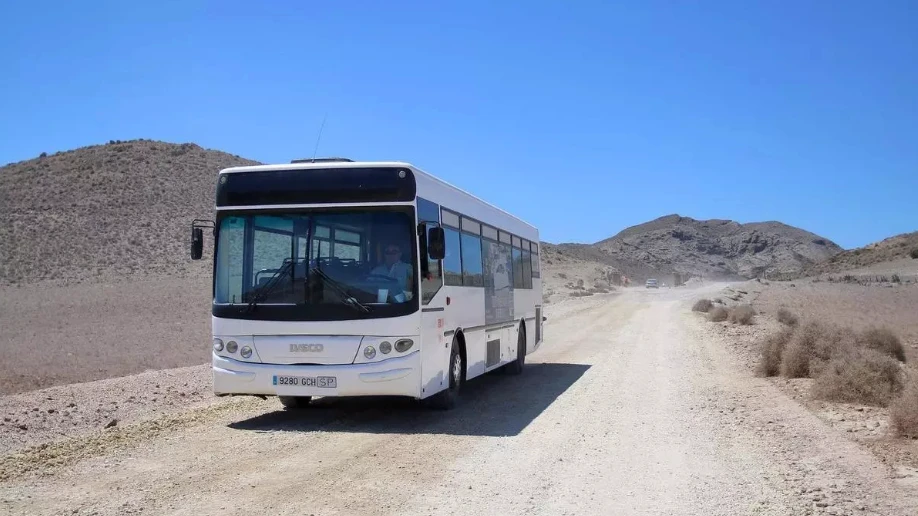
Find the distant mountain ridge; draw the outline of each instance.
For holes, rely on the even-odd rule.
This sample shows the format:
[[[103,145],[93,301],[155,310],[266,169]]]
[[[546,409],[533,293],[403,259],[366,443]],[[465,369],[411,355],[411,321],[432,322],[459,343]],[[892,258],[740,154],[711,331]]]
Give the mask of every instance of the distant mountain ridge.
[[[560,252],[614,266],[638,279],[651,275],[664,276],[677,272],[725,278],[746,278],[759,276],[763,273],[789,273],[799,271],[829,258],[842,251],[841,247],[825,237],[776,221],[745,223],[721,219],[699,220],[675,214],[671,214],[625,229],[611,237],[591,245],[577,244],[560,244],[554,248]]]
[[[211,273],[205,262],[191,262],[188,257],[188,225],[192,218],[211,216],[217,171],[225,167],[254,164],[258,162],[188,143],[177,144],[143,139],[130,141],[117,141],[39,157],[0,168],[0,284],[25,284],[44,281],[75,283],[149,274],[175,276],[205,276]],[[777,222],[739,223],[727,220],[698,220],[674,214],[624,229],[614,236],[593,244],[544,244],[546,260],[563,262],[568,258],[615,268],[637,281],[650,276],[663,278],[675,271],[717,277],[734,278],[755,276],[764,271],[785,273],[803,270],[840,252],[841,248],[824,237]]]

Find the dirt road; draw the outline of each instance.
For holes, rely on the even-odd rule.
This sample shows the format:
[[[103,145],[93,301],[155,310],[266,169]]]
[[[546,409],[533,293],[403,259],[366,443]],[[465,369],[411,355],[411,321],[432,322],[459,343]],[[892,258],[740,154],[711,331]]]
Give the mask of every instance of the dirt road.
[[[918,514],[918,489],[895,480],[875,457],[827,426],[765,380],[751,377],[727,352],[704,339],[705,328],[687,308],[701,292],[680,289],[652,291],[634,289],[615,296],[587,298],[551,308],[545,346],[531,357],[523,376],[490,375],[467,384],[462,405],[452,412],[430,412],[404,401],[355,400],[326,402],[298,415],[279,411],[276,401],[219,401],[165,424],[119,430],[118,446],[101,447],[98,455],[40,474],[15,475],[0,484],[0,514],[254,514],[675,514],[698,515],[775,514]],[[86,447],[105,444],[104,436],[85,440]],[[57,458],[66,464],[66,449]]]

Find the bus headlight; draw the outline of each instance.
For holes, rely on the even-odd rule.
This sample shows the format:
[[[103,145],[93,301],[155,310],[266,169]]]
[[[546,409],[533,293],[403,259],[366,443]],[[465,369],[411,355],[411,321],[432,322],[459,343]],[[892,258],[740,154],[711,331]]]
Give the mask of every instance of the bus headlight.
[[[226,343],[226,351],[232,354],[236,353],[238,349],[238,344],[234,341],[230,341]]]
[[[240,353],[241,357],[245,359],[249,359],[252,355],[252,350],[253,349],[248,346],[243,346],[241,349]]]
[[[376,351],[374,347],[372,346],[367,346],[364,351],[364,356],[368,359],[373,359],[376,355]]]
[[[379,349],[383,354],[387,354],[391,352],[392,348],[392,347],[391,343],[387,341],[383,341],[380,345]]]
[[[400,339],[395,342],[395,347],[396,351],[400,352],[404,352],[409,350],[414,344],[413,340],[409,339]]]
[[[219,352],[223,350],[224,348],[224,344],[222,340],[218,338],[214,338],[213,341],[213,347],[214,351]]]

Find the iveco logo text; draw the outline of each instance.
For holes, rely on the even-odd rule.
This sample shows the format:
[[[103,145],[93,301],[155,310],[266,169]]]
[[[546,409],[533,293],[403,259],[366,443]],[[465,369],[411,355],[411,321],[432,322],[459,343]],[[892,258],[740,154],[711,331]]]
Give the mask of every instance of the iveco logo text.
[[[296,353],[297,352],[323,352],[323,344],[290,344],[289,348],[290,352]]]

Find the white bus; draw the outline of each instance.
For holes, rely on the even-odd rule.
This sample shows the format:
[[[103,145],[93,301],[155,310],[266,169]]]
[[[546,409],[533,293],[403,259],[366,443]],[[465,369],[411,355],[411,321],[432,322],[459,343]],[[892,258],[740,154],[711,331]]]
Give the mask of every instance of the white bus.
[[[192,226],[191,258],[202,258],[204,228],[213,228],[214,242],[212,323],[213,341],[213,388],[216,395],[277,396],[287,409],[306,407],[312,397],[390,395],[413,397],[440,408],[452,408],[464,382],[501,367],[512,373],[522,373],[526,355],[541,346],[543,325],[538,232],[535,227],[405,162],[359,162],[335,158],[295,161],[290,164],[237,167],[218,172],[214,221],[195,221]]]

